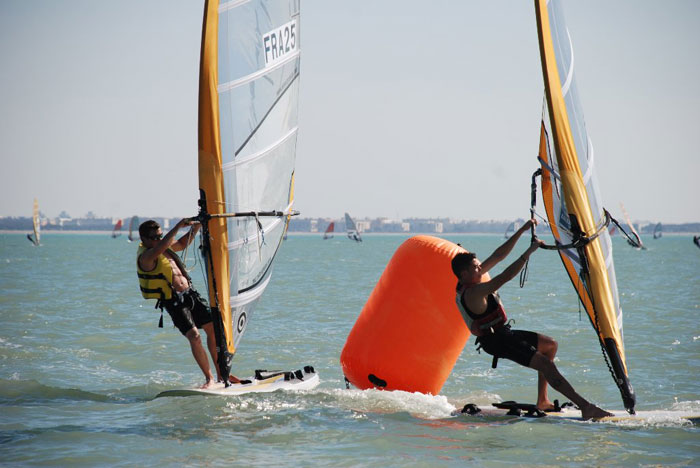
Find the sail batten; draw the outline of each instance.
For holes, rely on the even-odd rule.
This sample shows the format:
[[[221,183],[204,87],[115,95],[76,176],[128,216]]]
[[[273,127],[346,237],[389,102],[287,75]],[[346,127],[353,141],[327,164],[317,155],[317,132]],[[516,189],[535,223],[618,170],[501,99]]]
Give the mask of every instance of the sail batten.
[[[281,138],[269,146],[260,150],[256,153],[244,157],[236,158],[236,160],[223,165],[223,171],[233,170],[235,167],[247,164],[261,157],[266,156],[289,140],[290,138],[295,137],[298,131],[298,127],[295,127]]]
[[[562,262],[597,334],[615,381],[620,390],[625,406],[630,412],[634,411],[635,397],[627,375],[627,366],[623,341],[622,312],[619,302],[612,250],[612,243],[606,225],[607,216],[603,207],[595,175],[593,143],[587,134],[582,109],[577,93],[572,41],[558,0],[535,0],[540,51],[545,90],[546,105],[543,112],[539,156],[542,168],[542,193],[547,214],[553,234],[558,244],[568,246],[577,238],[588,238],[600,232],[595,238],[574,248],[559,251]]]
[[[300,57],[300,51],[298,51],[272,66],[271,68],[257,71],[248,75],[229,82],[221,84],[217,88],[219,94],[224,94],[239,87],[259,79],[268,75],[280,68],[281,68]]]
[[[237,0],[225,2],[206,0],[200,72],[200,100],[199,119],[200,141],[199,170],[201,201],[208,227],[207,270],[210,301],[214,317],[222,331],[217,334],[217,346],[225,350],[226,357],[218,360],[223,373],[228,374],[231,359],[237,348],[253,311],[270,281],[274,259],[281,245],[292,211],[295,156],[298,130],[297,117],[300,59],[299,0]]]

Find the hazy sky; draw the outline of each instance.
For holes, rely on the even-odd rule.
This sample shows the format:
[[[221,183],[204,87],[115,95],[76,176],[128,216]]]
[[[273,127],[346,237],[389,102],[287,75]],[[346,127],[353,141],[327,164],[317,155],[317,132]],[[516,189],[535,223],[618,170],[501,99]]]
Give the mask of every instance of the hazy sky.
[[[357,217],[448,217],[470,219],[508,219],[528,216],[530,175],[535,170],[543,89],[533,2],[529,0],[492,1],[448,0],[302,0],[301,36],[302,60],[300,123],[296,171],[296,207],[304,217],[340,217],[345,210]],[[76,218],[92,211],[99,216],[192,216],[197,211],[197,83],[203,0],[1,0],[0,5],[0,174],[0,215],[31,216],[32,199],[37,196],[43,213],[53,218],[63,209]],[[618,217],[622,201],[633,219],[678,223],[700,220],[698,178],[700,163],[697,144],[700,127],[700,1],[590,0],[564,2],[565,12],[574,47],[578,87],[595,153],[603,203]]]

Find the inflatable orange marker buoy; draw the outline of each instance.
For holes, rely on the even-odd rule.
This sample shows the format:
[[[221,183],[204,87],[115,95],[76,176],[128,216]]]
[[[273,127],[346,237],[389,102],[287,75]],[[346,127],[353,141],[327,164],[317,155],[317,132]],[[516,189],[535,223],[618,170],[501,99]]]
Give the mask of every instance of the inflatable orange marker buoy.
[[[451,271],[451,260],[457,253],[467,251],[450,241],[430,236],[416,236],[405,241],[396,251],[369,297],[347,339],[339,359],[346,379],[359,389],[377,388],[392,390],[438,394],[457,360],[470,334],[455,303],[457,279]]]

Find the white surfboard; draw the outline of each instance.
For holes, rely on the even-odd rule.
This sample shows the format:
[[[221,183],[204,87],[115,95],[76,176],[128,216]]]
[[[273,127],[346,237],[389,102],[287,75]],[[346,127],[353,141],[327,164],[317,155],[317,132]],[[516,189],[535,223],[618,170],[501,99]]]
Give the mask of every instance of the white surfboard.
[[[580,410],[570,407],[565,408],[557,412],[542,412],[536,409],[535,405],[513,403],[512,407],[506,408],[490,406],[486,407],[478,407],[474,405],[466,405],[460,412],[456,412],[455,415],[478,418],[516,418],[550,420],[560,420],[583,421]],[[634,414],[630,414],[623,410],[614,410],[612,416],[591,420],[591,422],[614,423],[622,423],[657,424],[678,422],[683,423],[690,423],[694,425],[700,425],[700,413],[674,410],[654,410],[638,411]]]
[[[271,392],[279,390],[311,390],[320,384],[320,377],[311,366],[306,366],[303,370],[291,371],[278,371],[256,370],[254,377],[243,379],[244,383],[225,385],[221,383],[217,383],[205,389],[197,388],[186,388],[167,390],[160,393],[155,397],[172,397],[214,395],[220,396],[239,395],[250,393],[256,393]]]

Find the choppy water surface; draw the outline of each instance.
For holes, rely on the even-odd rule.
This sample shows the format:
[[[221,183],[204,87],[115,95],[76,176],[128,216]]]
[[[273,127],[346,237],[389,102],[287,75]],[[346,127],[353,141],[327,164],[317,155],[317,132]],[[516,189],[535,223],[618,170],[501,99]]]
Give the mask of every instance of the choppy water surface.
[[[0,461],[13,465],[95,466],[99,465],[210,466],[283,464],[287,465],[382,466],[538,465],[565,466],[617,465],[697,465],[700,461],[700,429],[672,418],[622,424],[540,421],[475,420],[449,415],[467,401],[483,405],[503,399],[535,400],[536,373],[503,360],[492,371],[489,356],[475,353],[471,338],[439,396],[373,391],[345,390],[338,359],[345,339],[388,260],[406,236],[367,236],[360,245],[339,236],[324,242],[320,236],[291,235],[282,248],[271,284],[253,317],[234,363],[235,374],[248,376],[255,368],[294,368],[311,363],[319,372],[323,383],[315,390],[304,393],[275,393],[226,398],[152,398],[163,389],[199,384],[202,380],[186,341],[165,317],[166,328],[156,328],[159,315],[139,294],[134,268],[136,245],[104,235],[44,233],[42,247],[35,248],[20,234],[0,235]],[[640,410],[700,411],[700,325],[700,251],[688,236],[666,236],[659,240],[645,239],[648,251],[637,251],[615,238],[615,259],[623,309],[628,363]],[[609,409],[623,408],[585,314],[581,311],[556,253],[541,251],[532,256],[528,285],[521,290],[515,280],[500,291],[507,309],[517,326],[540,331],[559,340],[558,366],[581,394]],[[448,236],[484,257],[503,240],[498,236]],[[198,289],[205,290],[193,249],[188,256]],[[512,258],[527,248],[522,239]]]

